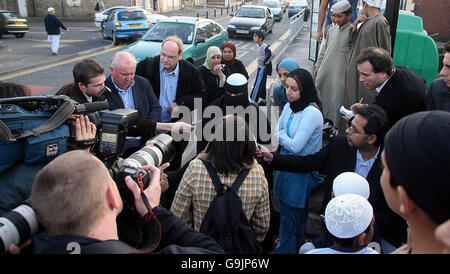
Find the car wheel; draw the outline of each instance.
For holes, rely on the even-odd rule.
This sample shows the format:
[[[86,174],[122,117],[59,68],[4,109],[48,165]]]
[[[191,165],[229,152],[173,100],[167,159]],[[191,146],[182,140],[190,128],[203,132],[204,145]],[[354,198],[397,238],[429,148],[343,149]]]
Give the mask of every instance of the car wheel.
[[[115,46],[119,45],[119,40],[116,36],[115,32],[113,32],[112,36],[113,42]]]
[[[17,33],[19,34],[14,34],[16,38],[23,38],[25,35],[25,33]]]

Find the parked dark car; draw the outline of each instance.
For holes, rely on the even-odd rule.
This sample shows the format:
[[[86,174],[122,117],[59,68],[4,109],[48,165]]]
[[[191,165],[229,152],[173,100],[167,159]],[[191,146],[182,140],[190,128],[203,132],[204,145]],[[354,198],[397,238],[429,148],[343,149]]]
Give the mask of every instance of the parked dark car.
[[[249,5],[245,5],[238,10],[235,15],[231,14],[233,17],[230,21],[227,27],[229,37],[232,37],[240,35],[249,37],[253,37],[254,32],[258,30],[262,30],[265,34],[273,32],[274,22],[274,16],[268,7],[263,6]]]
[[[19,18],[14,12],[6,10],[0,10],[0,37],[5,34],[10,34],[14,35],[18,38],[22,38],[29,31],[29,27],[26,19],[22,18]]]

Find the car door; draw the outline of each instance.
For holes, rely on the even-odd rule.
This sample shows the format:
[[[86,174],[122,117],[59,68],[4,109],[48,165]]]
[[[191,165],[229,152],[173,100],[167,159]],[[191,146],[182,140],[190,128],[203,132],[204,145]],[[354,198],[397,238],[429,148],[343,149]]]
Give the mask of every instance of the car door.
[[[206,26],[205,28],[207,32],[209,46],[216,46],[220,48],[221,48],[222,44],[222,42],[220,38],[221,30],[217,25],[212,22],[209,22]]]
[[[206,27],[207,23],[203,22],[197,25],[196,35],[194,43],[195,50],[193,54],[194,64],[196,67],[200,67],[204,63],[206,56],[207,51],[209,47],[208,39],[208,33]],[[205,42],[201,43],[198,43],[199,39],[200,39]]]
[[[266,7],[266,13],[265,11],[266,16],[266,20],[265,21],[267,25],[267,29],[266,27],[267,32],[271,31],[272,30],[274,26],[274,22],[273,15],[268,7],[267,9]]]
[[[114,24],[114,20],[116,12],[117,11],[112,11],[108,16],[105,21],[104,24],[105,28],[104,31],[107,37],[112,37],[112,31]]]

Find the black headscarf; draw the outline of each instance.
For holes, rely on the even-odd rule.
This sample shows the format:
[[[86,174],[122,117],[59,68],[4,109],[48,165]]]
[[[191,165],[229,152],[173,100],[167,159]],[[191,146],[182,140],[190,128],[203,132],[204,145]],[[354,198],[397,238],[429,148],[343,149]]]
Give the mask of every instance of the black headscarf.
[[[405,117],[396,123],[387,134],[385,140],[385,158],[394,184],[401,185],[404,187],[408,195],[415,204],[424,211],[438,224],[442,223],[450,218],[450,132],[450,112],[440,111],[428,111],[415,113]]]
[[[296,69],[289,73],[288,77],[293,78],[297,83],[299,87],[300,91],[300,99],[294,102],[289,102],[291,110],[295,113],[302,110],[311,104],[315,103],[320,110],[322,110],[322,105],[317,93],[311,74],[305,69],[300,68]]]

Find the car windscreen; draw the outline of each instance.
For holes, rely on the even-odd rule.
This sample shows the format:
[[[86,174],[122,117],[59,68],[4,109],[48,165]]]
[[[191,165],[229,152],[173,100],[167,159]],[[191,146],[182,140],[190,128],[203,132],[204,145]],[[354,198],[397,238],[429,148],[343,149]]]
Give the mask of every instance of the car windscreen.
[[[280,8],[280,6],[279,2],[273,1],[265,1],[260,5],[266,6],[270,8]]]
[[[265,13],[263,9],[261,8],[250,8],[244,7],[239,9],[235,16],[237,17],[241,17],[258,18],[263,18],[265,17]]]
[[[194,24],[176,23],[171,23],[159,22],[144,35],[142,39],[146,41],[161,42],[168,36],[176,36],[180,38],[183,42],[183,44],[192,44],[194,35]]]
[[[145,20],[146,18],[144,12],[140,11],[126,11],[122,12],[119,12],[117,17],[119,21],[124,21],[141,20]]]
[[[8,12],[5,12],[1,13],[5,19],[19,19],[16,14]]]

